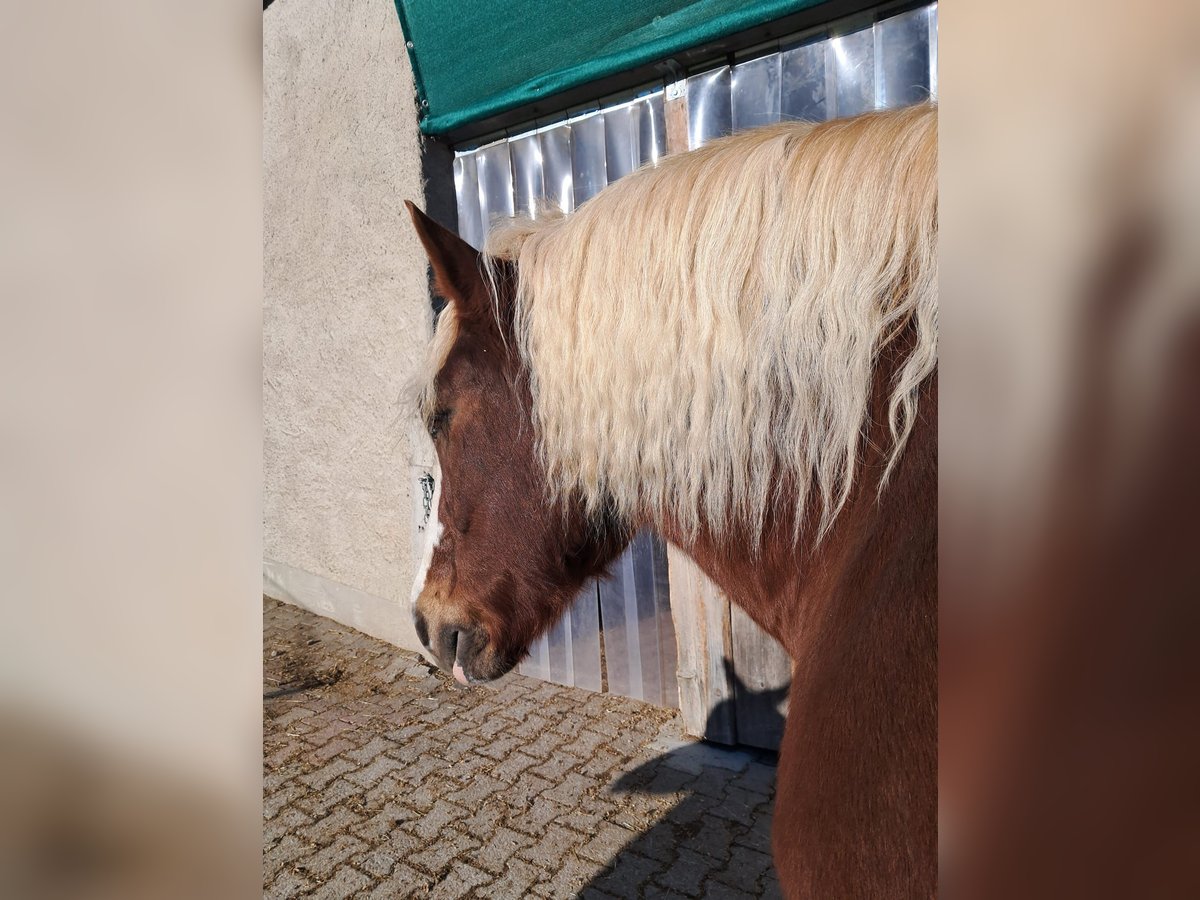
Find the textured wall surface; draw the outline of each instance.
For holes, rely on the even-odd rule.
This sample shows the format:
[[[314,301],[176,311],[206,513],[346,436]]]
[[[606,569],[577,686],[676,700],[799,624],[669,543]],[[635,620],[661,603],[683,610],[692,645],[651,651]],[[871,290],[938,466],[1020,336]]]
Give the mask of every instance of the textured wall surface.
[[[346,585],[382,600],[406,621],[413,566],[413,464],[430,451],[415,436],[407,404],[402,405],[404,387],[431,329],[425,260],[403,205],[405,198],[421,203],[421,154],[410,71],[397,14],[390,0],[283,0],[263,13],[264,151],[264,555],[267,560]],[[386,630],[358,621],[356,626],[396,641]]]

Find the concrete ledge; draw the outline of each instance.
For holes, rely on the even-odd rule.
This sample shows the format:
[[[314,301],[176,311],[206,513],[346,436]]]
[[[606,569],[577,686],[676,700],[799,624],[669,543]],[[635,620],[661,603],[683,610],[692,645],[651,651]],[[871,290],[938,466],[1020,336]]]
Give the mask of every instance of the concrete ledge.
[[[297,606],[345,625],[406,650],[421,653],[422,649],[414,628],[407,603],[387,600],[334,581],[282,563],[263,559],[263,592],[266,596]]]

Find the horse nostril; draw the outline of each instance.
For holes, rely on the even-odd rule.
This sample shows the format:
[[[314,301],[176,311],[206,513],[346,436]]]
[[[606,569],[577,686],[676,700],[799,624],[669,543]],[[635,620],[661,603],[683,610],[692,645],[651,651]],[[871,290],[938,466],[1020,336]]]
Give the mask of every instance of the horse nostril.
[[[439,629],[435,646],[433,650],[443,668],[449,671],[456,662],[460,640],[462,640],[463,634],[459,626],[448,625]]]
[[[424,647],[430,648],[428,627],[427,620],[419,610],[414,612],[414,623],[416,632],[419,639]]]

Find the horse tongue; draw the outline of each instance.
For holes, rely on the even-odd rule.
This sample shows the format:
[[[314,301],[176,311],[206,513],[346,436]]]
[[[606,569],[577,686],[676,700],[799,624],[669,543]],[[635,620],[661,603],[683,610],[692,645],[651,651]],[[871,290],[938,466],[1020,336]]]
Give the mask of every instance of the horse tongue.
[[[469,683],[461,664],[456,660],[454,663],[452,670],[453,677],[461,684],[468,685]]]

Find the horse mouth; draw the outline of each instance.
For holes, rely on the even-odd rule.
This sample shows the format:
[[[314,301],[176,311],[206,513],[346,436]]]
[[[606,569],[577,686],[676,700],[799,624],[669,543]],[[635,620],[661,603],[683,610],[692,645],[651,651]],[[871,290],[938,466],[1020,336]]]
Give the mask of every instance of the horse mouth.
[[[451,669],[452,675],[457,682],[465,686],[472,683],[472,679],[467,675],[462,661],[460,657],[464,643],[462,639],[462,632],[456,630],[454,633],[452,650],[453,654],[453,663]]]
[[[519,657],[508,658],[491,645],[486,633],[481,627],[461,624],[447,624],[431,628],[431,624],[421,610],[414,610],[415,630],[430,659],[444,671],[450,673],[458,684],[468,686],[497,680],[516,667]]]

